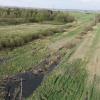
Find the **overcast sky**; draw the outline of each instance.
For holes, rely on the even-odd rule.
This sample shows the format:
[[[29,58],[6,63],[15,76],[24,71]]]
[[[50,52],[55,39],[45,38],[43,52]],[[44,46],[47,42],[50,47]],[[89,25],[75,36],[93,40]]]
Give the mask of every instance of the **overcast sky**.
[[[56,8],[61,9],[85,9],[96,10],[100,10],[100,0],[0,0],[0,5],[5,6],[13,6],[24,7],[28,7],[43,8],[55,8],[58,9]]]

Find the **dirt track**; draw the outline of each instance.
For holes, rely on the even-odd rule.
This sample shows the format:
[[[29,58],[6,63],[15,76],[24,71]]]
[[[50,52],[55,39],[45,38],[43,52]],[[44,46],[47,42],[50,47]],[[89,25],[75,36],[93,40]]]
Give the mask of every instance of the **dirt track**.
[[[77,59],[86,59],[86,55],[88,51],[89,50],[91,45],[92,45],[92,42],[95,36],[95,34],[91,32],[88,32],[88,34],[84,36],[84,38],[82,42],[76,51],[72,56],[70,59],[70,61]]]

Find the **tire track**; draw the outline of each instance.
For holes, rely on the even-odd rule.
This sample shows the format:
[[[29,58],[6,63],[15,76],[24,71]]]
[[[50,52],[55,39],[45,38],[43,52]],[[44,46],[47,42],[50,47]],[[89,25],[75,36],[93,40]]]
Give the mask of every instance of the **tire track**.
[[[87,32],[89,33],[85,35],[82,41],[82,42],[79,47],[69,60],[70,61],[76,60],[77,59],[81,59],[85,60],[86,58],[87,53],[89,50],[91,46],[95,36],[94,31],[93,33],[91,32]]]

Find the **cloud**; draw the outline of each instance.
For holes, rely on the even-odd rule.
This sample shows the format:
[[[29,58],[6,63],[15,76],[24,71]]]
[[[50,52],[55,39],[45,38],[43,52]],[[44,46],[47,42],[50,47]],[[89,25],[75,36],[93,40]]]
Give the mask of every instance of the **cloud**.
[[[86,3],[100,3],[100,0],[80,0],[81,2]]]
[[[100,0],[0,0],[0,5],[5,6],[13,6],[24,7],[28,7],[43,8],[57,8],[61,9],[59,8],[66,9],[100,9]]]
[[[84,3],[91,2],[91,0],[90,0],[81,0],[81,2],[86,2]],[[93,1],[94,0],[92,0],[92,1]]]

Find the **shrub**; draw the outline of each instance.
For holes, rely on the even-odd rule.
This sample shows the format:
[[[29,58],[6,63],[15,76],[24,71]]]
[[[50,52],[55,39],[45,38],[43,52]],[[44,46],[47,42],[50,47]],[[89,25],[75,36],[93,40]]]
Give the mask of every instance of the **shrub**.
[[[64,23],[68,22],[72,22],[76,19],[74,17],[68,14],[64,13],[57,13],[55,17],[55,21]]]

